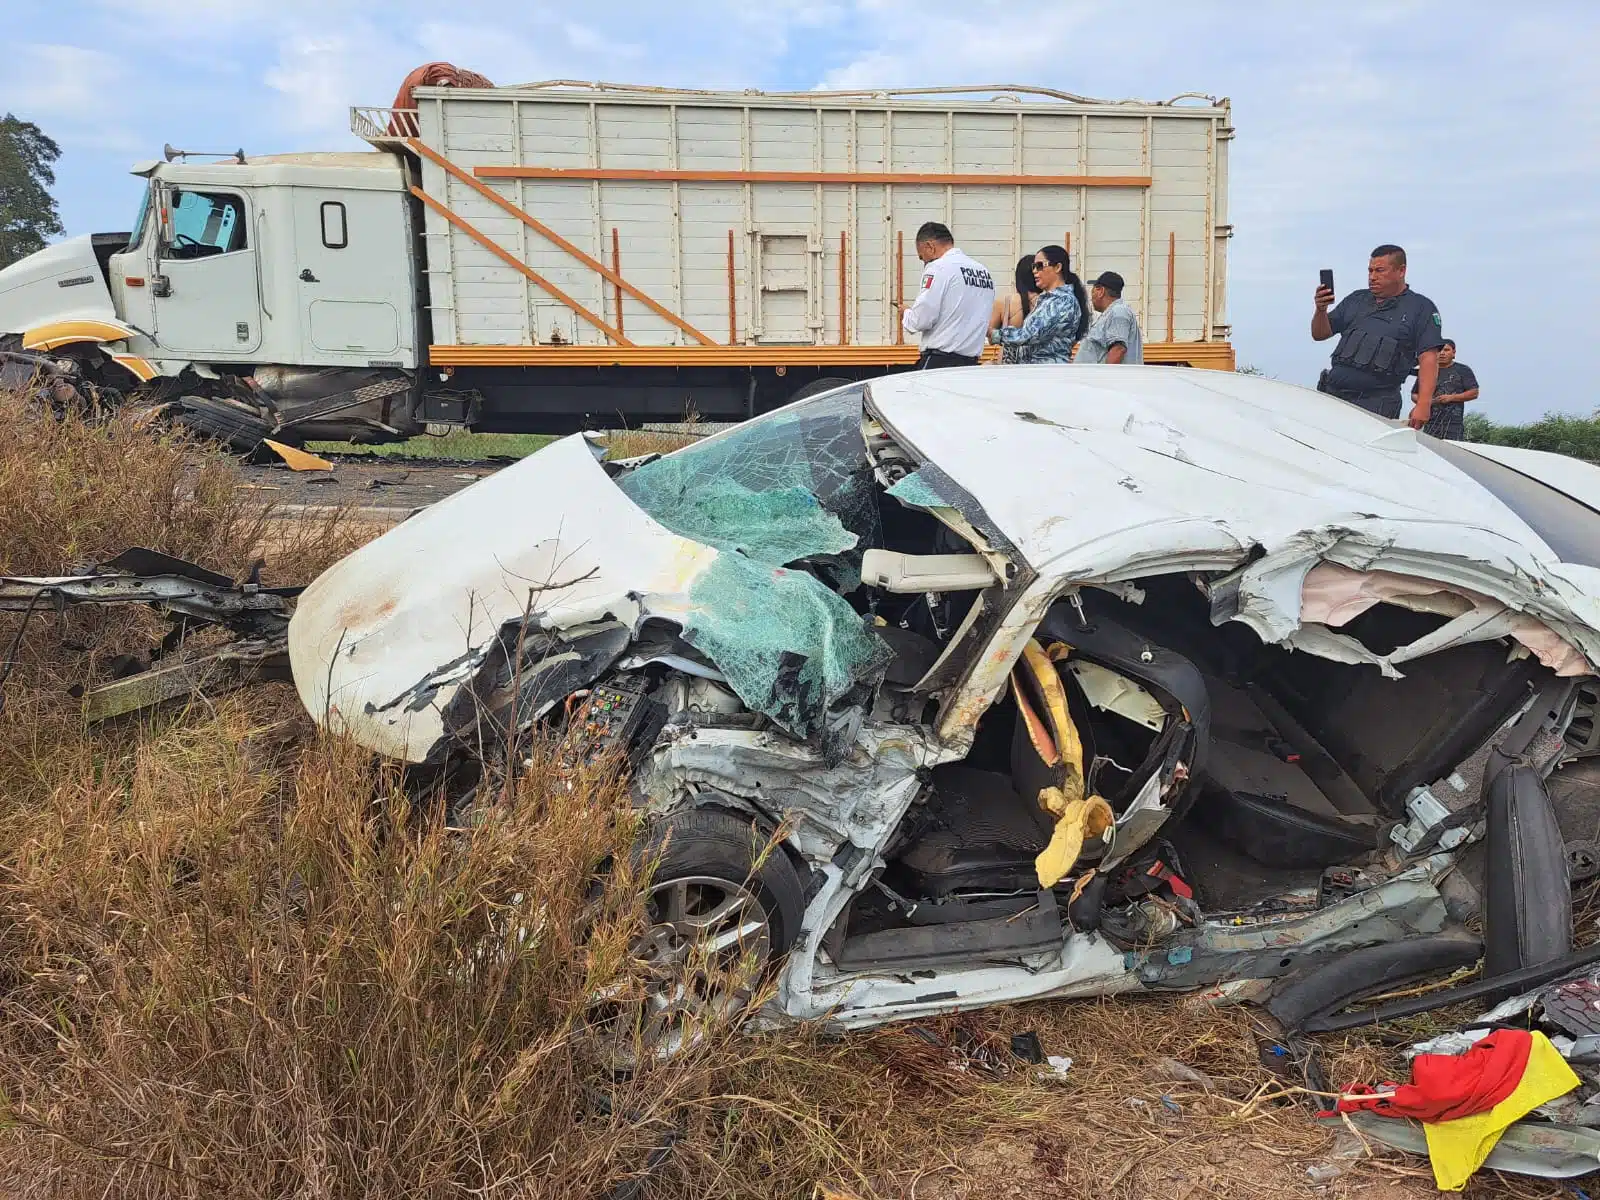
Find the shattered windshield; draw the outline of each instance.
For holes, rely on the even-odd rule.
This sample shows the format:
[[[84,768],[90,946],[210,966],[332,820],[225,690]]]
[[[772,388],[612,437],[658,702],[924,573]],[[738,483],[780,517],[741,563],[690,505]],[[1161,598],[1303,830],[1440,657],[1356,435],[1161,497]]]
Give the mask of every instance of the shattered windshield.
[[[860,552],[880,542],[875,484],[861,432],[862,390],[851,389],[788,407],[650,463],[619,479],[622,490],[657,521],[681,536],[772,565],[783,565],[804,558],[847,555],[859,565]]]
[[[720,550],[723,556],[693,584],[682,637],[713,660],[746,705],[802,738],[822,730],[828,711],[860,683],[874,683],[893,655],[840,593],[858,587],[861,552],[882,542],[875,483],[861,433],[862,389],[856,388],[796,404],[645,465],[618,479],[618,486],[639,507],[675,534]],[[803,563],[829,579],[831,587],[809,569],[787,569]]]

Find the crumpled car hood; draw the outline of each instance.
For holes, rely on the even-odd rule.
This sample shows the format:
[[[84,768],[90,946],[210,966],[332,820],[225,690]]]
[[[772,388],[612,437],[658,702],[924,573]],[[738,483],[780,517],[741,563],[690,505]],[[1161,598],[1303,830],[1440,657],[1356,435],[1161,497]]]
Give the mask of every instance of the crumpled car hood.
[[[530,616],[539,624],[558,629],[607,618],[636,626],[647,604],[655,615],[681,615],[691,583],[715,561],[719,552],[672,534],[641,511],[610,480],[582,436],[574,434],[417,514],[333,566],[304,591],[289,627],[289,652],[299,697],[315,720],[384,755],[413,762],[425,762],[445,735],[443,709],[482,664],[503,626]]]

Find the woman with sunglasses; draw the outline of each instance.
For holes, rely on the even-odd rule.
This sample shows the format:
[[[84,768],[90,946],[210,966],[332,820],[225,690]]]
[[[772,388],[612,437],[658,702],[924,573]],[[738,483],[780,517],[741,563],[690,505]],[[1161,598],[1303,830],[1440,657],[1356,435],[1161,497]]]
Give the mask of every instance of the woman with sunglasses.
[[[1002,327],[1021,327],[1037,302],[1040,292],[1033,278],[1035,254],[1026,254],[1019,259],[1014,272],[1014,292],[996,300],[990,324],[990,331]],[[1020,346],[1002,346],[1002,363],[1011,364],[1022,362]]]
[[[991,328],[990,340],[1000,344],[1009,361],[1024,363],[1063,363],[1071,361],[1073,349],[1088,327],[1088,307],[1086,293],[1081,279],[1071,271],[1068,253],[1062,246],[1050,245],[1039,250],[1032,260],[1032,276],[1041,295],[1020,326]]]

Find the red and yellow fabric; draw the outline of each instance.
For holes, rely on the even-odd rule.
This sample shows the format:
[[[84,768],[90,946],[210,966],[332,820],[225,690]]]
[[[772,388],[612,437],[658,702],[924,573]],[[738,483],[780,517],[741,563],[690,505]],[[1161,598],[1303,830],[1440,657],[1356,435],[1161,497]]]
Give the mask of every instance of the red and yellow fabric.
[[[1542,1033],[1534,1032],[1525,1071],[1510,1095],[1483,1113],[1423,1124],[1437,1186],[1443,1191],[1461,1191],[1492,1150],[1505,1130],[1534,1109],[1572,1090],[1581,1082],[1558,1051]]]
[[[1544,1034],[1522,1030],[1496,1030],[1460,1055],[1420,1054],[1412,1062],[1413,1083],[1376,1090],[1359,1085],[1349,1088],[1337,1106],[1340,1112],[1369,1111],[1379,1115],[1422,1120],[1437,1185],[1443,1191],[1459,1191],[1484,1162],[1505,1130],[1537,1107],[1571,1091],[1581,1081]]]

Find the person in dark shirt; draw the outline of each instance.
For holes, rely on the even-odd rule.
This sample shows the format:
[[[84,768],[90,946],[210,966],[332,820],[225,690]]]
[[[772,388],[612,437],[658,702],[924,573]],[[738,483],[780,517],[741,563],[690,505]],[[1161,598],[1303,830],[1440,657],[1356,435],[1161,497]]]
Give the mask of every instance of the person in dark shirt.
[[[1431,412],[1423,432],[1445,440],[1464,440],[1464,404],[1479,397],[1479,384],[1471,368],[1455,359],[1456,347],[1454,339],[1445,338],[1439,353],[1439,368]],[[1417,393],[1418,385],[1413,383],[1413,396]]]
[[[1349,294],[1335,307],[1332,289],[1318,286],[1310,333],[1317,342],[1340,336],[1328,370],[1319,379],[1318,390],[1342,398],[1378,415],[1394,419],[1400,415],[1402,384],[1414,370],[1418,378],[1417,397],[1408,418],[1412,428],[1422,428],[1430,417],[1438,370],[1438,351],[1443,342],[1439,312],[1431,301],[1410,289],[1406,282],[1407,257],[1401,247],[1386,243],[1373,250],[1368,267],[1368,289]]]

